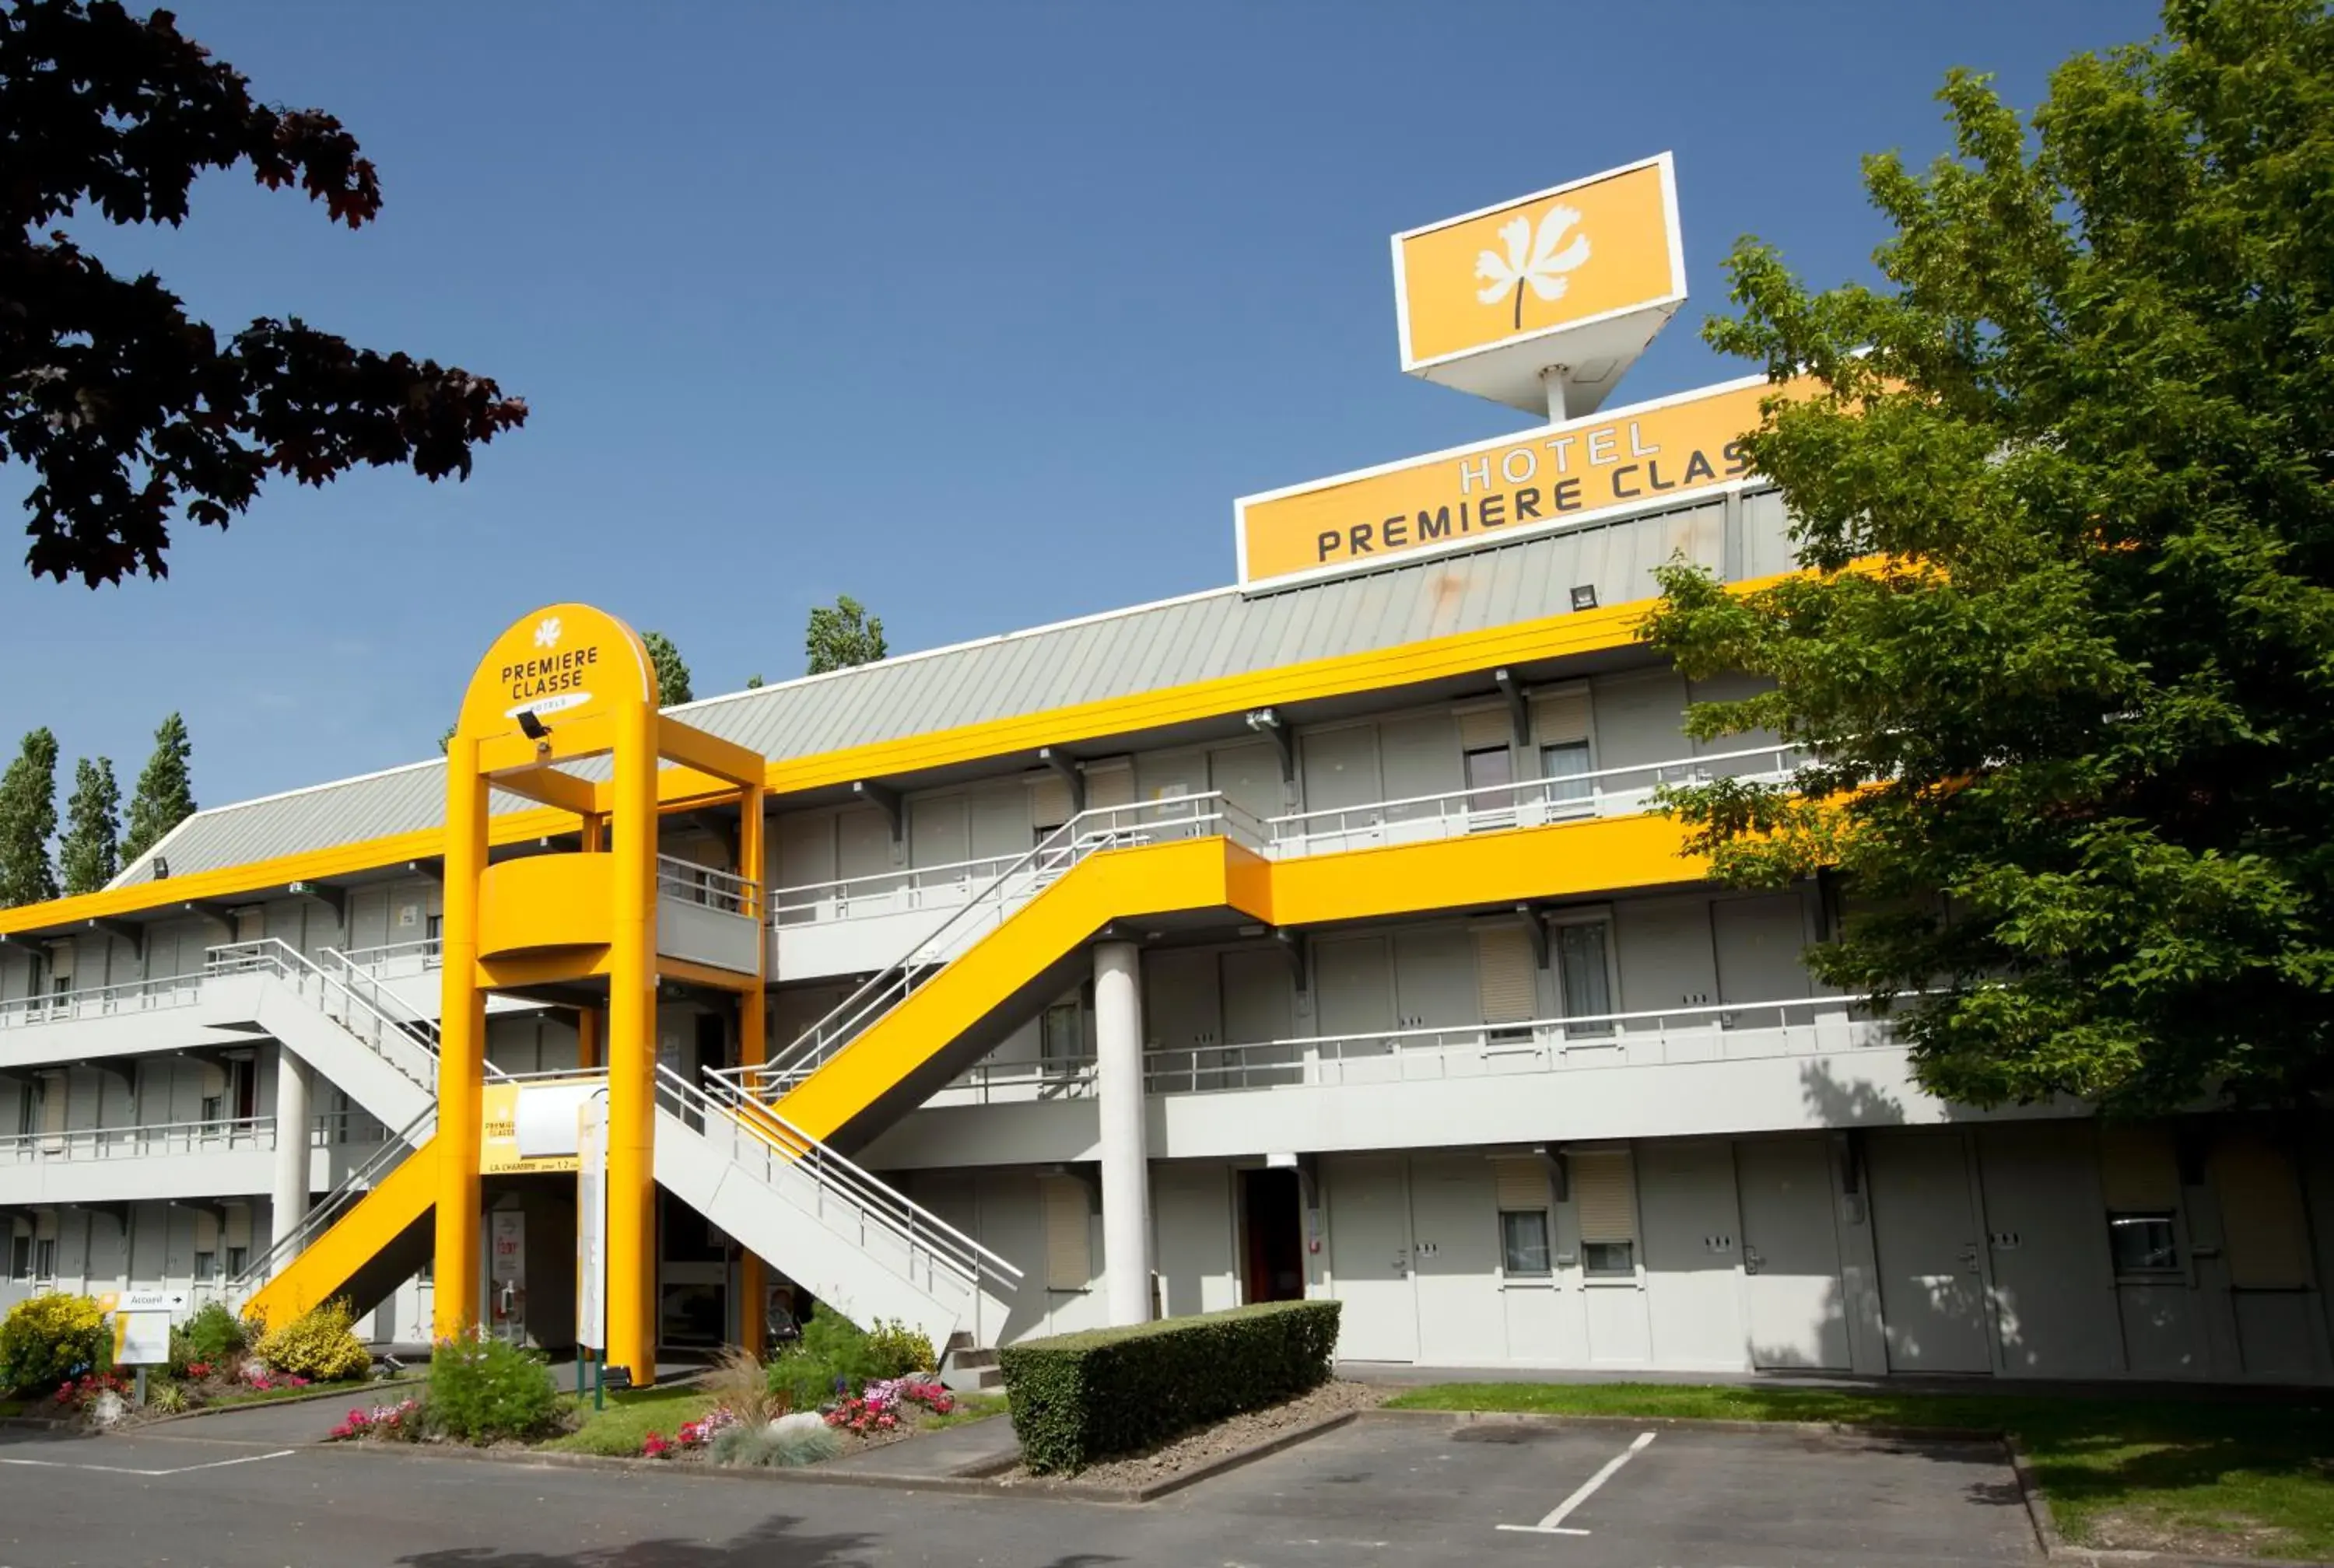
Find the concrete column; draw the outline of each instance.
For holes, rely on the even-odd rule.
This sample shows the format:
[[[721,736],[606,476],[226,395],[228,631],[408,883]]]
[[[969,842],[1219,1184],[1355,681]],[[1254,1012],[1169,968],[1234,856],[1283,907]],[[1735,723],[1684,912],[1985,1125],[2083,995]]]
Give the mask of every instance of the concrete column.
[[[1139,949],[1132,943],[1104,942],[1094,948],[1095,986],[1106,1301],[1112,1325],[1143,1323],[1151,1318],[1151,1255]]]
[[[313,1092],[313,1069],[290,1048],[278,1044],[275,1101],[275,1159],[272,1196],[273,1236],[279,1240],[297,1227],[308,1210],[311,1180],[310,1136]]]

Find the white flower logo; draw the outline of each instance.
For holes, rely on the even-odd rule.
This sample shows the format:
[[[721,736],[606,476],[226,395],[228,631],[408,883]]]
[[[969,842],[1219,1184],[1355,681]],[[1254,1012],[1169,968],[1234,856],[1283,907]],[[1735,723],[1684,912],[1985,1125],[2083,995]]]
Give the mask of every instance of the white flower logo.
[[[1514,302],[1512,330],[1519,331],[1524,290],[1527,284],[1541,301],[1553,301],[1564,295],[1569,280],[1564,275],[1587,262],[1591,251],[1587,236],[1576,236],[1568,245],[1558,248],[1567,234],[1583,216],[1577,209],[1559,203],[1548,212],[1538,225],[1536,236],[1529,217],[1519,216],[1501,226],[1499,232],[1507,250],[1504,257],[1489,249],[1480,252],[1475,274],[1485,281],[1478,298],[1485,305],[1496,304],[1512,290]]]
[[[534,633],[534,642],[538,648],[548,649],[555,647],[561,637],[563,629],[560,618],[556,616],[547,616],[540,622]]]

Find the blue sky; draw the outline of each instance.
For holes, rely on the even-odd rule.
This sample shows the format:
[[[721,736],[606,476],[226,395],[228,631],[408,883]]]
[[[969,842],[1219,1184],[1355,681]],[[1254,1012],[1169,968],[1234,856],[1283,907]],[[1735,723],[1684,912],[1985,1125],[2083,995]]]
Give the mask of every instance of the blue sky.
[[[405,3],[369,6],[179,0],[180,26],[249,74],[262,98],[339,113],[381,168],[388,202],[379,223],[354,235],[240,173],[209,178],[184,230],[82,235],[117,270],[151,267],[216,326],[277,313],[493,375],[532,405],[528,427],[486,451],[467,486],[361,473],[318,493],[278,485],[227,534],[180,527],[169,580],[93,592],[0,570],[0,619],[14,675],[0,696],[0,736],[50,725],[65,755],[111,754],[127,792],[163,712],[188,715],[200,800],[214,804],[430,756],[478,653],[505,623],[541,601],[578,597],[676,639],[703,695],[799,674],[807,607],[850,592],[882,615],[894,652],[934,646],[1230,582],[1232,497],[1520,428],[1528,418],[1398,372],[1386,236],[1665,149],[1675,150],[1692,300],[1615,395],[1632,402],[1742,373],[1700,344],[1699,322],[1725,304],[1720,262],[1736,236],[1755,231],[1818,283],[1864,275],[1880,229],[1857,183],[1859,154],[1893,146],[1924,160],[1943,145],[1934,89],[1953,63],[1993,71],[2014,102],[2032,103],[2058,59],[2153,32],[2152,7],[2102,0],[1968,0],[1947,5],[1330,4],[868,5]]]

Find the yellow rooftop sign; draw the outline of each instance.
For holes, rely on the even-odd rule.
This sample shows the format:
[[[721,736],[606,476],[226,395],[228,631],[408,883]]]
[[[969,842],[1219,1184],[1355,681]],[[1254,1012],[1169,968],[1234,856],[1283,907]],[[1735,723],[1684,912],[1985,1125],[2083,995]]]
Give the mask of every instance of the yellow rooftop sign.
[[[1566,411],[1575,416],[1592,411],[1686,295],[1672,159],[1665,154],[1393,236],[1393,252],[1403,370],[1538,413],[1551,409],[1543,372],[1561,366]]]

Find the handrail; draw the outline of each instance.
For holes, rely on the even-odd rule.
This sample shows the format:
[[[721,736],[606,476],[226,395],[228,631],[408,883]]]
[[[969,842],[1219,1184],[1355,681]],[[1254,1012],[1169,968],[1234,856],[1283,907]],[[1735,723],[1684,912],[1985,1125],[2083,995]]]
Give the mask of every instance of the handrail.
[[[657,855],[657,890],[660,896],[669,896],[757,920],[760,919],[762,889],[759,880],[676,856]]]
[[[271,973],[297,986],[312,977],[328,996],[334,992],[371,1020],[371,1034],[358,1027],[353,1017],[334,1016],[328,1005],[321,1010],[420,1088],[435,1090],[437,1073],[435,1030],[418,1018],[412,1024],[399,1018],[377,997],[384,995],[379,982],[363,976],[363,983],[374,994],[368,996],[350,980],[338,976],[280,938],[265,938],[211,948],[206,954],[206,975],[227,975],[256,971]],[[386,1047],[392,1038],[406,1049],[406,1060]],[[344,963],[333,950],[326,949],[335,959]]]
[[[1756,759],[1771,759],[1773,765],[1752,776],[1769,777],[1787,774],[1805,748],[1782,744],[1675,758],[1567,775],[1516,780],[1506,784],[1287,813],[1268,819],[1274,855],[1303,852],[1306,840],[1384,830],[1390,824],[1456,813],[1472,819],[1535,808],[1547,810],[1552,822],[1604,814],[1614,802],[1635,803],[1666,783],[1682,782],[1717,765]],[[1605,787],[1614,781],[1633,776],[1644,777],[1643,785],[1616,790]],[[1338,825],[1322,830],[1305,825],[1336,818]]]
[[[434,1101],[383,1143],[383,1147],[310,1207],[299,1225],[272,1239],[270,1246],[228,1281],[228,1292],[250,1292],[270,1278],[280,1262],[302,1252],[407,1156],[434,1134],[437,1109]]]
[[[321,953],[340,972],[333,977],[346,989],[360,995],[367,1004],[414,1034],[434,1053],[439,1047],[440,1033],[439,1022],[416,1009],[364,967],[357,965],[348,953],[327,947]]]
[[[1098,851],[1198,835],[1208,828],[1261,851],[1265,825],[1217,791],[1084,811],[1053,831],[894,963],[866,981],[758,1069],[731,1069],[711,1076],[742,1082],[744,1073],[806,1075],[921,986],[924,979],[1026,900]]]
[[[718,1092],[709,1092],[661,1063],[657,1077],[658,1105],[680,1116],[724,1120],[765,1152],[774,1189],[780,1169],[804,1173],[824,1191],[834,1193],[907,1245],[911,1257],[920,1251],[975,1290],[985,1275],[1010,1290],[1023,1278],[1021,1270],[780,1116],[770,1108],[738,1092],[733,1085],[717,1079]]]

